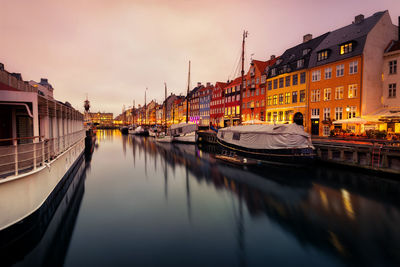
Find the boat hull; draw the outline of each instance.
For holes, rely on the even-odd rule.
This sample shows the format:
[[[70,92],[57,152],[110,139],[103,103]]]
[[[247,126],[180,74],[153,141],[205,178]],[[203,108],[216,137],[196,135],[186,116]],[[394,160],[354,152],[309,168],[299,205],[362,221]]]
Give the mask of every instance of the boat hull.
[[[240,156],[258,160],[267,163],[279,164],[288,165],[305,165],[312,164],[315,159],[315,154],[313,148],[275,149],[252,149],[239,146],[228,143],[217,138],[217,143],[224,149],[230,150],[236,154]]]
[[[164,137],[156,137],[156,142],[163,143],[173,143],[171,142],[175,139],[174,138],[170,136],[166,136]]]
[[[73,168],[78,160],[83,154],[85,147],[85,139],[82,138],[67,150],[58,156],[49,163],[42,166],[33,171],[13,177],[0,180],[0,214],[5,214],[8,216],[0,216],[0,231],[1,231],[23,220],[40,208],[51,195],[54,190],[63,179]]]
[[[196,137],[195,133],[191,133],[186,135],[180,136],[174,136],[173,141],[179,143],[196,143]]]

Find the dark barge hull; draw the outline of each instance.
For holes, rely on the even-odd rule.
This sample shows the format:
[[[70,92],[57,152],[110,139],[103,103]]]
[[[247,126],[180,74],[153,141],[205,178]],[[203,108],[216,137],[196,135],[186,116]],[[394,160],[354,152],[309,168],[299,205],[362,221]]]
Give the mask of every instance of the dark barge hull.
[[[255,149],[247,148],[228,143],[217,138],[217,143],[223,148],[231,151],[240,156],[258,160],[265,163],[269,163],[283,165],[287,165],[302,166],[312,164],[315,160],[316,156],[312,148],[292,149],[273,149],[275,150],[267,149]]]

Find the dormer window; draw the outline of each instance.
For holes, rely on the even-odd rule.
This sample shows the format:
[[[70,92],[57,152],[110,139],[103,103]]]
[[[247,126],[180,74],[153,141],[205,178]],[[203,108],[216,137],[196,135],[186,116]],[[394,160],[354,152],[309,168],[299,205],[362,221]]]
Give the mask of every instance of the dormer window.
[[[304,49],[303,52],[303,56],[307,55],[311,50],[312,49],[306,48],[308,49]]]
[[[276,65],[279,65],[283,60],[282,59],[278,59],[276,62]]]
[[[271,69],[271,75],[274,76],[276,75],[276,68],[272,68],[274,69]]]
[[[297,68],[302,68],[304,65],[304,59],[301,59],[297,60]]]
[[[353,51],[353,46],[354,46],[353,42],[350,42],[340,45],[340,53],[341,55],[349,53]]]
[[[328,50],[326,50],[318,52],[317,57],[317,61],[319,61],[326,60],[328,57]]]
[[[283,68],[283,72],[287,72],[288,70],[288,65],[284,65]]]

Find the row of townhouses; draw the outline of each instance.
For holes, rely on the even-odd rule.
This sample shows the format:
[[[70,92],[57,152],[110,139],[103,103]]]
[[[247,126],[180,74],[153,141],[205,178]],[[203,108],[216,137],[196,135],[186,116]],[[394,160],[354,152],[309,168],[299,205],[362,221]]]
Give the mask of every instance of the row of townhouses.
[[[238,77],[230,81],[204,85],[200,83],[185,97],[171,94],[166,101],[166,109],[164,104],[147,105],[138,109],[127,110],[127,116],[135,117],[136,122],[145,122],[152,124],[165,122],[165,109],[168,124],[186,121],[186,101],[189,101],[189,121],[201,125],[213,125],[217,127],[224,127],[252,120],[270,124],[281,123],[291,123],[295,113],[299,112],[303,114],[305,130],[315,135],[329,135],[332,130],[341,129],[356,133],[362,133],[369,129],[384,130],[390,132],[400,133],[400,98],[396,93],[400,83],[398,67],[400,56],[399,27],[393,24],[388,11],[383,11],[366,18],[362,15],[357,15],[349,25],[314,37],[310,34],[304,35],[302,43],[287,49],[279,56],[272,55],[268,60],[252,60],[241,87],[242,77]]]

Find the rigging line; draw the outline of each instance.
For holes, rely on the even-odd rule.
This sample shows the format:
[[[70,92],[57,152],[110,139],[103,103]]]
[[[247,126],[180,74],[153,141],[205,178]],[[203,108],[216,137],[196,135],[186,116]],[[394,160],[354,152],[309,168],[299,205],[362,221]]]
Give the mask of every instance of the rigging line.
[[[237,58],[234,62],[232,69],[228,77],[229,80],[232,76],[233,75],[237,74],[236,73],[237,67],[238,69],[238,65],[240,62],[241,50],[239,49],[237,54],[238,54]],[[236,70],[235,68],[236,66]]]

